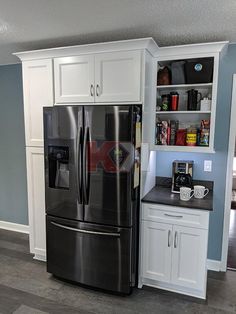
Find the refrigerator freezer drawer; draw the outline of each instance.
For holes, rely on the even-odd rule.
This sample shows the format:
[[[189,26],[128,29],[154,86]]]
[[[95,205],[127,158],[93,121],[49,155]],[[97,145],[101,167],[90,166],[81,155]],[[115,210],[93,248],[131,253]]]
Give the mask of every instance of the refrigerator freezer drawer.
[[[120,228],[91,224],[47,216],[47,268],[48,272],[65,279],[74,281],[83,284],[94,287],[121,293],[131,293],[131,246],[132,228]]]

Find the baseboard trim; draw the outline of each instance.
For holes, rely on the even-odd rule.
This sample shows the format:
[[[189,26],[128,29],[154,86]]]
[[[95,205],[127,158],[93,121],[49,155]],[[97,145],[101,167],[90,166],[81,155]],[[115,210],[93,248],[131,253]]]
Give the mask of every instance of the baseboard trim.
[[[34,259],[39,261],[46,262],[46,260],[47,260],[45,255],[35,254],[33,258]]]
[[[208,259],[207,262],[207,269],[210,270],[219,272],[222,271],[221,266],[221,261]]]
[[[4,221],[0,221],[0,229],[1,229],[17,232],[28,234],[29,234],[29,226],[27,225],[13,223]]]

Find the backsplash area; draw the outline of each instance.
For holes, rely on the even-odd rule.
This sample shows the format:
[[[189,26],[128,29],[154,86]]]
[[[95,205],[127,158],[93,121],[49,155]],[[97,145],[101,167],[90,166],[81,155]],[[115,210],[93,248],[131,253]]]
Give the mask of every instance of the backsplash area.
[[[216,174],[217,178],[218,176],[216,171],[215,171],[217,164],[218,159],[215,154],[206,154],[186,153],[164,152],[157,152],[156,176],[172,177],[172,162],[175,160],[193,160],[194,162],[193,174],[193,178],[199,180],[214,180]],[[212,172],[204,172],[204,160],[212,160]]]
[[[194,160],[193,177],[196,180],[206,180],[214,182],[214,189],[213,204],[214,208],[210,215],[209,237],[208,254],[208,259],[217,260],[221,260],[222,238],[223,223],[224,213],[224,207],[225,185],[225,166],[227,162],[227,157],[226,153],[218,152],[214,154],[178,153],[169,152],[157,152],[157,159],[156,176],[165,176],[169,177],[172,176],[172,162],[177,159],[180,160]],[[212,172],[204,172],[204,160],[212,160]]]

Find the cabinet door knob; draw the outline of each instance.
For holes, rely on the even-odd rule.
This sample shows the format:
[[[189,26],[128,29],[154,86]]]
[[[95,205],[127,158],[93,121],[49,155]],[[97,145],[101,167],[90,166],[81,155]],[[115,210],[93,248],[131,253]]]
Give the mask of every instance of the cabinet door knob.
[[[171,245],[171,230],[168,230],[168,247],[172,246]]]
[[[93,96],[94,96],[94,85],[92,83],[90,86],[90,95]]]
[[[100,94],[100,87],[98,83],[96,86],[96,96],[99,96]]]
[[[175,231],[174,244],[174,248],[177,248],[178,240],[178,235],[177,231]]]

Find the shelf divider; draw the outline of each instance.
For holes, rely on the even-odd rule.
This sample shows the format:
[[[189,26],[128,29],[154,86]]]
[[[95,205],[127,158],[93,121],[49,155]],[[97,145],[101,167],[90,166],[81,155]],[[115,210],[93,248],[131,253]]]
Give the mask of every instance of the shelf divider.
[[[211,114],[211,111],[156,111],[156,114],[160,115],[171,114]]]
[[[212,87],[213,83],[203,83],[199,84],[185,84],[169,85],[160,85],[155,87],[159,90],[164,89],[184,89],[196,87],[201,88],[201,87],[204,88],[204,87],[208,88]]]

